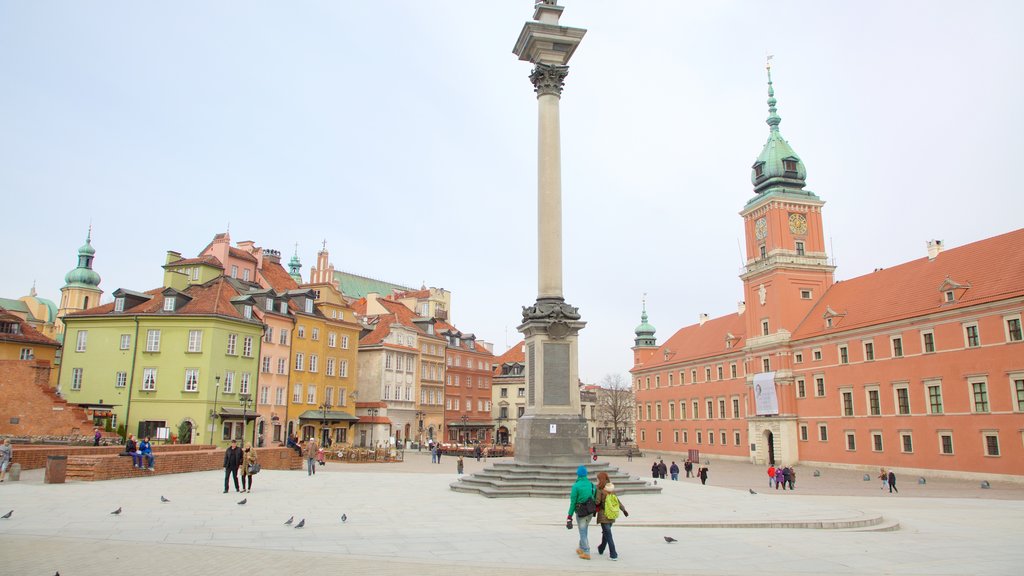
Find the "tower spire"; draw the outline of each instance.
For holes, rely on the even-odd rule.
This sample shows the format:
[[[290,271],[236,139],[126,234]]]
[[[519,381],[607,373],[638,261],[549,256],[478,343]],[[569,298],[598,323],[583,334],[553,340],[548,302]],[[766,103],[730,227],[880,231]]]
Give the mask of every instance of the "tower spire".
[[[768,55],[766,59],[766,67],[768,82],[768,100],[767,100],[769,115],[766,122],[770,127],[771,131],[777,133],[779,130],[778,126],[781,122],[781,118],[777,113],[776,105],[777,101],[774,95],[773,83],[771,76],[771,63],[772,55]]]

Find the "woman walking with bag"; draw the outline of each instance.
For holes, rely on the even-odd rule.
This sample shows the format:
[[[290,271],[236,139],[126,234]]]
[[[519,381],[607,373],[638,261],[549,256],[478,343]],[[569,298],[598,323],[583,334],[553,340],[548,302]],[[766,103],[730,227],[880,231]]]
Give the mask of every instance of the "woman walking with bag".
[[[580,559],[591,560],[588,533],[588,528],[596,512],[596,489],[589,480],[587,468],[581,465],[577,469],[577,478],[570,491],[570,505],[567,518],[567,528],[572,529],[572,514],[576,513],[579,535],[579,547],[575,550]]]
[[[251,492],[252,483],[254,474],[258,473],[259,469],[257,454],[251,443],[246,443],[242,455],[241,468],[240,466],[241,474],[242,492]]]
[[[619,516],[620,512],[627,517],[628,513],[615,493],[615,486],[610,480],[606,472],[598,472],[597,521],[601,528],[602,535],[598,550],[599,555],[603,555],[605,549],[608,549],[610,559],[614,561],[619,560],[612,534],[612,525]]]

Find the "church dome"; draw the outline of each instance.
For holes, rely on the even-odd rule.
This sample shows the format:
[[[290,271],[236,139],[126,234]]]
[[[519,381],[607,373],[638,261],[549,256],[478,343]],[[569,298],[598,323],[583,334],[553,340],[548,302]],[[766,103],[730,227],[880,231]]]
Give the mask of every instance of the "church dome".
[[[92,262],[95,254],[95,250],[91,245],[91,229],[85,244],[79,248],[78,255],[78,266],[66,274],[65,279],[66,285],[74,285],[88,287],[98,287],[101,281],[100,275],[92,269]]]
[[[635,344],[639,347],[652,347],[656,345],[655,335],[656,331],[655,327],[648,322],[648,316],[646,310],[646,305],[644,302],[641,318],[641,323],[635,328]]]

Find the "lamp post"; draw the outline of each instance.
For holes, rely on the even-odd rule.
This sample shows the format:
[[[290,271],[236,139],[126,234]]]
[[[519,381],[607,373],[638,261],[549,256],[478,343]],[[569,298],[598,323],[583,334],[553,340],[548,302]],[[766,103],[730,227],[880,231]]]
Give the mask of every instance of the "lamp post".
[[[371,408],[367,409],[367,414],[371,417],[370,428],[371,436],[370,434],[371,448],[375,448],[373,440],[373,436],[374,424],[373,419],[375,419],[379,412],[379,408]]]
[[[322,444],[327,445],[330,438],[329,430],[327,428],[327,413],[333,406],[328,402],[326,402],[317,407],[323,411],[322,427],[321,431],[322,439]]]
[[[217,413],[217,404],[219,393],[219,385],[221,377],[218,374],[215,378],[215,393],[214,408],[210,412],[211,423],[209,427],[209,431],[211,435],[210,439],[211,443],[215,441],[215,433]]]
[[[466,431],[467,423],[469,419],[468,415],[464,414],[460,418],[463,424],[462,429],[462,443],[465,445],[467,436]]]
[[[247,420],[247,412],[249,408],[253,406],[253,402],[252,398],[250,394],[245,393],[243,394],[239,394],[239,403],[243,409],[243,430],[242,439],[244,445],[244,440],[245,436]]]
[[[422,451],[422,438],[424,429],[424,425],[423,421],[426,414],[422,411],[417,411],[416,414],[418,425],[417,447],[418,451]]]

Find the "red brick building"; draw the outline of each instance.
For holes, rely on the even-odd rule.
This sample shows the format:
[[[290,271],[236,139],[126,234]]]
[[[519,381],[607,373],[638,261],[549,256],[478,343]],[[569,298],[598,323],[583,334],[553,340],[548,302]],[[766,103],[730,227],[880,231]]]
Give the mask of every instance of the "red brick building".
[[[927,257],[837,283],[825,249],[822,199],[804,188],[806,171],[799,157],[781,136],[769,77],[769,140],[751,169],[755,194],[742,209],[746,233],[746,267],[741,277],[745,296],[736,313],[684,327],[659,346],[644,311],[634,347],[633,385],[636,392],[638,441],[642,449],[684,453],[689,449],[759,463],[825,463],[854,467],[892,467],[905,471],[939,471],[969,474],[1024,476],[1024,343],[1020,326],[1024,303],[1024,228],[943,252],[941,241],[928,242]]]
[[[443,321],[438,321],[436,327],[437,333],[446,339],[445,421],[447,433],[445,439],[449,442],[465,442],[469,440],[476,440],[482,443],[492,443],[495,432],[495,423],[491,413],[494,356],[489,346],[478,340],[474,334],[461,332],[453,326]]]

